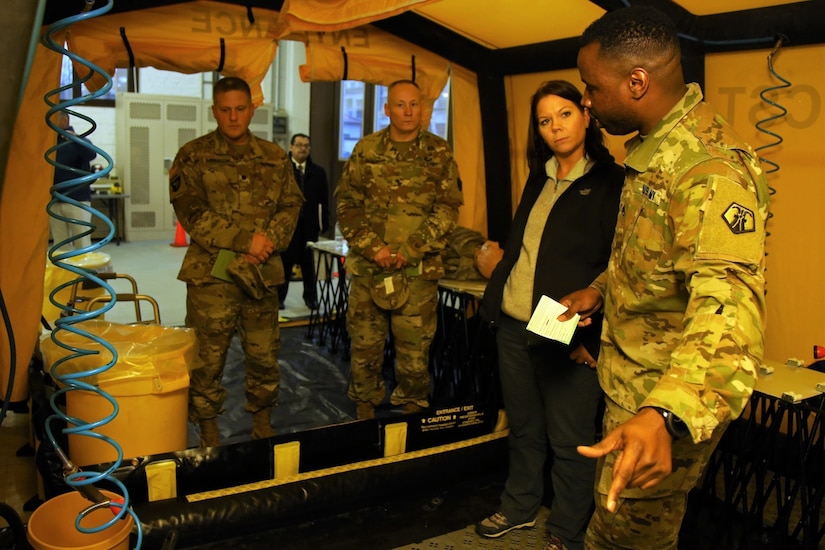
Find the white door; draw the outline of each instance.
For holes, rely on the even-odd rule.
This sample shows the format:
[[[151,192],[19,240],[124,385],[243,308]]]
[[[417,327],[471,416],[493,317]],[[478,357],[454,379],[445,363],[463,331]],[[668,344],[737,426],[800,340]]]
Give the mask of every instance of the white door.
[[[124,231],[127,240],[152,240],[173,239],[175,232],[175,220],[168,193],[168,170],[179,147],[202,133],[203,101],[199,99],[130,93],[121,93],[116,97],[117,140],[119,171],[125,193],[130,196],[124,201]]]

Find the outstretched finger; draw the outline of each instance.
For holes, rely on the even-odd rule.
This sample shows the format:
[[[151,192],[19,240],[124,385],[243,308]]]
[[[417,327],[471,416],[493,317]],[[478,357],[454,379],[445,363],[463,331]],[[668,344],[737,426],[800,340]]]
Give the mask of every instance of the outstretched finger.
[[[613,451],[621,450],[624,446],[621,427],[609,433],[599,442],[591,446],[577,446],[577,452],[583,456],[590,458],[599,458]]]
[[[616,459],[613,465],[612,474],[612,482],[608,494],[608,498],[607,507],[610,512],[615,512],[618,505],[618,499],[620,494],[630,483],[636,474],[636,470],[640,456],[640,449],[636,446],[631,444],[625,446],[620,454]]]

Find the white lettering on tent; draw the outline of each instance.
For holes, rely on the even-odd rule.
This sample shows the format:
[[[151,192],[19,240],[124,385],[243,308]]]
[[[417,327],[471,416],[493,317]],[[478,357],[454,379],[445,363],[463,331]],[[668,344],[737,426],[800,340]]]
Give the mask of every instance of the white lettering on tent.
[[[790,128],[799,129],[811,127],[819,120],[822,108],[822,97],[816,87],[806,84],[797,84],[790,88],[775,90],[767,95],[770,100],[785,106],[793,105],[795,107],[787,112],[783,120]],[[750,124],[754,125],[760,120],[775,113],[773,109],[766,106],[760,99],[761,87],[749,90],[744,86],[722,86],[716,90],[721,96],[726,97],[726,103],[727,113],[723,110],[725,106],[718,107],[729,122],[734,125],[737,102],[745,100],[751,105],[748,114]]]
[[[192,7],[192,33],[218,34],[222,36],[230,36],[239,35],[245,37],[253,36],[257,38],[264,38],[265,34],[259,24],[260,19],[256,19],[255,23],[250,23],[245,15],[231,12],[200,7]]]
[[[314,42],[321,44],[337,46],[370,48],[369,33],[367,29],[360,28],[337,31],[329,32],[317,32],[313,33],[316,39]]]

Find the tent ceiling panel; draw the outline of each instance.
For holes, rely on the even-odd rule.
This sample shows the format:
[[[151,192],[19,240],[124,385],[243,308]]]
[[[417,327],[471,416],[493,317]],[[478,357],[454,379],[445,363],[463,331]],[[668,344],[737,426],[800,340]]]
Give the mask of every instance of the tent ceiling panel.
[[[440,0],[412,10],[410,14],[414,13],[431,22],[432,26],[440,27],[490,50],[502,49],[566,39],[579,36],[586,26],[606,11],[624,5],[625,0],[521,0],[517,3],[498,0]],[[688,16],[702,17],[782,6],[786,6],[798,17],[809,8],[813,8],[823,0],[631,0],[636,4],[651,4],[659,6],[673,16],[680,12]],[[48,24],[63,17],[77,14],[84,2],[78,0],[47,0],[43,23]],[[187,0],[130,0],[126,2],[115,2],[111,13],[138,10],[183,2]],[[225,3],[248,7],[279,11],[284,0],[219,0]],[[94,7],[99,8],[105,5],[105,0],[97,0]]]
[[[699,16],[733,12],[752,9],[805,2],[809,0],[726,0],[722,1],[716,0],[675,0],[675,2],[694,15]]]
[[[489,49],[500,49],[558,40],[579,36],[589,23],[601,16],[607,7],[612,7],[617,2],[594,0],[520,0],[515,10],[512,3],[495,0],[442,0],[411,10],[440,26],[450,30]],[[674,4],[694,16],[703,16],[791,4],[803,3],[810,0],[674,0]]]
[[[505,48],[543,42],[580,35],[589,23],[601,16],[606,11],[588,0],[566,0],[549,2],[545,0],[520,0],[517,5],[499,0],[443,0],[412,10],[433,22],[491,49]]]

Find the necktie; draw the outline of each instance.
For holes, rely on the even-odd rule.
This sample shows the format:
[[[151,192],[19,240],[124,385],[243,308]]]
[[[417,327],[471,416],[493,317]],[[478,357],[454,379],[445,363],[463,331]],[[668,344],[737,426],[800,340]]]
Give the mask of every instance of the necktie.
[[[298,170],[299,174],[298,181],[299,187],[303,190],[304,177],[304,173],[305,167],[302,163],[301,165],[298,165]]]

